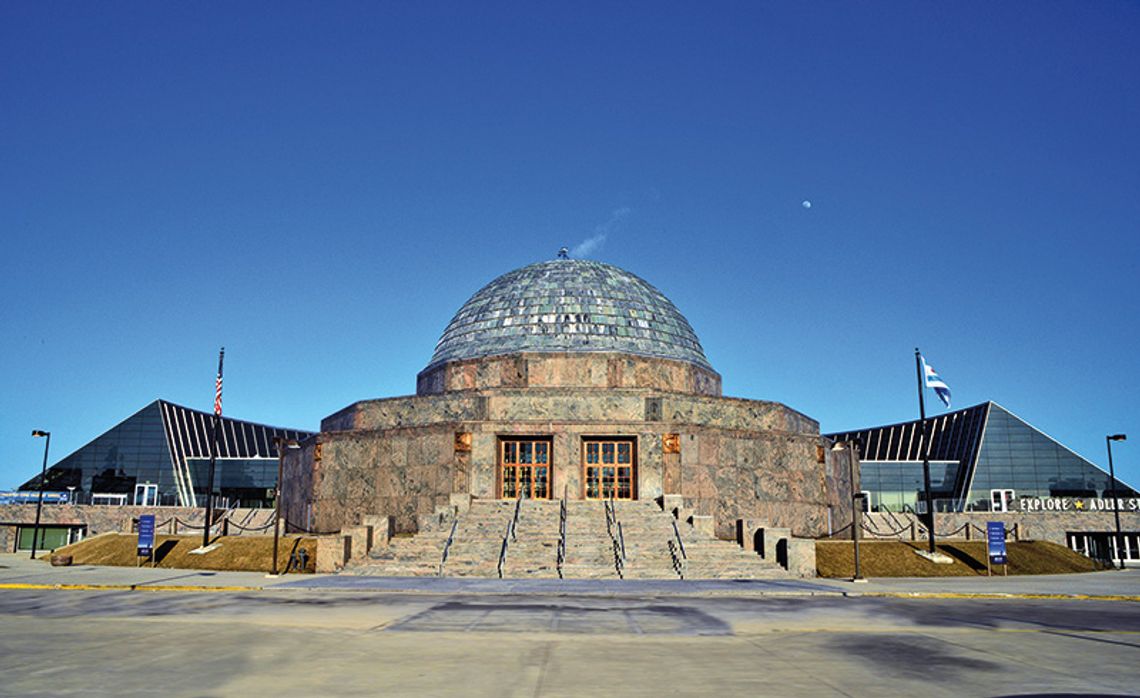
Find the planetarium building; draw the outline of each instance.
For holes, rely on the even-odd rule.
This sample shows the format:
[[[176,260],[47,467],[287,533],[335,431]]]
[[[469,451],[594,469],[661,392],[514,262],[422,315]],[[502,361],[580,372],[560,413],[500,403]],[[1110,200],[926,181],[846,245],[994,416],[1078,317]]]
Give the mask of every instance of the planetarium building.
[[[816,421],[780,403],[721,396],[721,378],[706,357],[693,327],[668,298],[646,280],[609,264],[560,256],[496,277],[462,305],[445,328],[426,367],[418,374],[416,396],[361,400],[322,420],[320,433],[287,456],[282,496],[290,519],[322,531],[353,525],[370,515],[390,516],[398,532],[414,532],[457,497],[475,500],[662,501],[674,494],[694,516],[709,518],[719,538],[733,537],[737,519],[761,520],[802,537],[826,534],[833,519],[844,520],[850,515],[847,454],[831,450]]]

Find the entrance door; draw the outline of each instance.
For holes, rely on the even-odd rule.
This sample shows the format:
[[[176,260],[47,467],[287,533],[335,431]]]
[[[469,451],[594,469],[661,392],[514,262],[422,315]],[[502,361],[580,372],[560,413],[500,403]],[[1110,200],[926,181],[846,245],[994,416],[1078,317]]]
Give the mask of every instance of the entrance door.
[[[583,440],[583,463],[585,486],[585,495],[587,499],[634,499],[636,495],[634,483],[636,468],[633,439],[614,439],[588,438]]]
[[[1014,490],[1008,489],[993,489],[991,492],[991,511],[996,512],[1008,512],[1013,510],[1014,504]]]
[[[505,438],[500,440],[500,496],[505,499],[523,498],[546,499],[550,497],[550,440]]]
[[[147,483],[135,485],[134,498],[134,505],[139,506],[157,506],[157,484]]]

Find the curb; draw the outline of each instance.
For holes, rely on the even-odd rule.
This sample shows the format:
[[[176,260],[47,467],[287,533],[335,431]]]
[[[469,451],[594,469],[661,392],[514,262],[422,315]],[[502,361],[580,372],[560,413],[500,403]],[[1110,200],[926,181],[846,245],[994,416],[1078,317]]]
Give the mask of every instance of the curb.
[[[888,598],[922,600],[946,599],[953,600],[1071,600],[1140,602],[1140,595],[1109,594],[1103,595],[1046,593],[933,592],[858,592],[838,590],[832,591],[726,591],[663,593],[659,590],[644,592],[647,596],[730,597],[771,597],[778,598],[801,597]],[[0,583],[0,590],[140,591],[193,592],[282,592],[363,593],[495,596],[520,593],[507,590],[448,590],[352,588],[340,587],[281,587],[217,585],[91,584]],[[535,592],[540,594],[559,596],[596,596],[588,591],[561,591]],[[609,591],[599,594],[604,596],[619,597],[624,595]]]
[[[24,583],[0,583],[0,590],[73,590],[96,591],[170,591],[193,592],[222,591],[232,592],[239,591],[264,591],[265,587],[247,586],[216,586],[194,585],[159,585],[137,584],[46,584]]]

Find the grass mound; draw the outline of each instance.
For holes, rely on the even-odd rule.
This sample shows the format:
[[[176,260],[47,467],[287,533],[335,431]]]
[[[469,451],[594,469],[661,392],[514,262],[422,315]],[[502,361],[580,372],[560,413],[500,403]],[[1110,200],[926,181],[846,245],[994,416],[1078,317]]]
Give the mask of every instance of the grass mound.
[[[985,576],[987,549],[986,541],[949,541],[936,545],[937,549],[955,560],[953,564],[935,564],[915,554],[914,550],[926,550],[926,542],[863,540],[860,544],[861,573],[866,577],[910,577]],[[1007,542],[1008,575],[1058,574],[1095,571],[1105,569],[1104,565],[1060,545],[1045,541]],[[816,541],[817,570],[820,577],[852,577],[854,569],[853,547],[851,541]],[[1002,566],[994,566],[993,573],[999,575],[1003,573]]]
[[[207,554],[189,554],[201,545],[202,536],[156,535],[155,544],[154,565],[159,568],[196,569],[224,571],[251,571],[268,572],[272,566],[273,536],[239,536],[217,537],[211,541],[219,546]],[[150,567],[151,561],[136,556],[137,535],[108,533],[95,536],[71,545],[56,549],[52,555],[72,555],[72,565],[136,566],[141,563]],[[279,541],[278,566],[283,572],[293,553],[303,550],[307,553],[307,564],[304,572],[313,573],[315,568],[317,542],[315,538],[284,534]]]

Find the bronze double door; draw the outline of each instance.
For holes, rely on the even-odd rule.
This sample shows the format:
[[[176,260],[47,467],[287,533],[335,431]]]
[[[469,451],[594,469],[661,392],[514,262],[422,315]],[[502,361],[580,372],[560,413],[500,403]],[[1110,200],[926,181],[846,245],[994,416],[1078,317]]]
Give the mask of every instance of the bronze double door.
[[[521,439],[501,439],[500,444],[500,496],[505,499],[523,498],[546,499],[550,497],[550,456],[551,440]]]
[[[585,499],[636,499],[636,451],[634,438],[593,438],[587,437],[582,440],[581,461]],[[499,441],[499,495],[505,499],[523,498],[546,499],[552,497],[551,439],[505,438]]]
[[[636,498],[636,462],[635,445],[633,439],[615,438],[583,439],[582,460],[583,464],[586,499],[618,499],[627,500]]]

